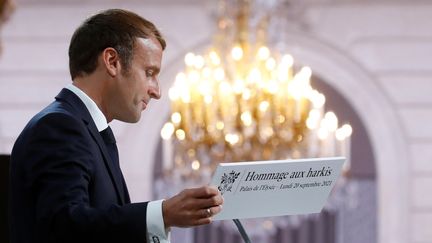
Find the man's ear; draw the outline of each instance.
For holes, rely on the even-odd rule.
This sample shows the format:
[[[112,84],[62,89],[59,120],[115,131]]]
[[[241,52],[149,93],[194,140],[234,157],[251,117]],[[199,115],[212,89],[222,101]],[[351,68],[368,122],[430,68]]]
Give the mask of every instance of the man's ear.
[[[104,49],[101,55],[102,61],[108,73],[111,77],[115,77],[116,75],[120,73],[121,69],[120,58],[118,52],[113,48],[109,47],[109,48]]]

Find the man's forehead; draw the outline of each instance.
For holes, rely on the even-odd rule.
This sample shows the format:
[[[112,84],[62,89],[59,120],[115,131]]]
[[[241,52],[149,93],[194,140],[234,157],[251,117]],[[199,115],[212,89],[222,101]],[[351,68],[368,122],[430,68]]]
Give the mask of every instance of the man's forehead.
[[[143,48],[152,50],[157,51],[162,51],[162,47],[158,40],[155,38],[137,38],[137,46]]]
[[[148,67],[150,67],[158,72],[160,71],[161,65],[163,50],[161,45],[157,39],[155,38],[137,38],[137,40],[135,44],[134,59],[140,62]]]

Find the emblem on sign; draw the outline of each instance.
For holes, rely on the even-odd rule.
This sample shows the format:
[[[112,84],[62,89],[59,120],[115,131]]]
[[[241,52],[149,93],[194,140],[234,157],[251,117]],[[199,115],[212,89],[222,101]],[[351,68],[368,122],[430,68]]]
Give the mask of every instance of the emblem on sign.
[[[222,195],[226,192],[228,191],[231,192],[232,187],[235,181],[238,177],[240,174],[240,172],[237,172],[233,170],[231,172],[227,174],[225,173],[222,175],[220,184],[218,187],[218,188]]]

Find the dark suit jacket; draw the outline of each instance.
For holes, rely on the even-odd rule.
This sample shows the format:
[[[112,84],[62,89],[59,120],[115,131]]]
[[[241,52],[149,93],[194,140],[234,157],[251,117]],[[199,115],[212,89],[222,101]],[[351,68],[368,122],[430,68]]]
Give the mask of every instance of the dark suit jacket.
[[[80,99],[71,91],[63,89],[56,98],[54,102],[31,119],[18,138],[14,146],[11,157],[10,180],[11,199],[10,203],[11,243],[32,243],[71,242],[77,243],[90,242],[117,242],[121,243],[146,242],[146,215],[147,203],[130,203],[128,194],[119,167],[112,162],[104,142],[95,125],[87,109]]]

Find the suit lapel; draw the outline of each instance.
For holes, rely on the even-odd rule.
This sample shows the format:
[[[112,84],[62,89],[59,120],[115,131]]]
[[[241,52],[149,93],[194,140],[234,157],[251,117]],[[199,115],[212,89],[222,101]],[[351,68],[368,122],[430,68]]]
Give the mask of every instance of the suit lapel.
[[[67,89],[63,89],[56,97],[57,100],[61,100],[69,104],[74,109],[74,113],[81,117],[88,129],[91,135],[97,144],[102,154],[104,159],[104,163],[108,171],[112,181],[117,194],[118,199],[121,204],[125,204],[123,180],[116,175],[118,174],[114,172],[119,169],[115,168],[106,146],[101,136],[98,131],[96,126],[91,116],[83,102],[71,91]]]
[[[116,191],[119,199],[122,204],[126,204],[123,196],[124,194],[122,178],[120,178],[115,175],[119,174],[114,172],[118,170],[117,167],[116,169],[110,155],[104,142],[101,136],[97,130],[96,127],[93,128],[88,125],[87,124],[88,129],[90,132],[94,140],[97,142],[98,146],[102,153],[104,158],[104,162],[107,168],[111,178],[113,180]]]

